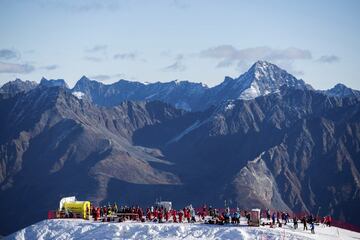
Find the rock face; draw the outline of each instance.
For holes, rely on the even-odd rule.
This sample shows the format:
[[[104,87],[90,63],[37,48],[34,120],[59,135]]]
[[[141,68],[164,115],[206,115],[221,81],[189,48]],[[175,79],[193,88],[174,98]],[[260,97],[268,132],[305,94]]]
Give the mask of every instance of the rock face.
[[[23,81],[19,79],[16,79],[16,80],[8,82],[1,87],[0,89],[0,93],[3,99],[4,98],[9,96],[13,96],[21,92],[26,92],[33,89],[37,86],[37,83],[36,82],[28,81]]]
[[[46,87],[58,87],[69,88],[67,84],[64,79],[51,79],[49,80],[43,77],[40,82],[40,85]]]
[[[119,204],[130,204],[150,205],[158,198],[173,200],[176,208],[192,202],[196,207],[206,203],[221,207],[225,200],[233,206],[244,208],[256,207],[309,212],[327,214],[354,224],[360,224],[358,216],[360,209],[360,99],[355,97],[331,96],[325,92],[314,91],[306,84],[277,69],[272,64],[263,69],[264,63],[259,62],[237,80],[228,78],[217,87],[206,90],[200,97],[208,96],[208,108],[203,111],[189,112],[159,101],[121,101],[115,106],[101,106],[101,100],[105,105],[115,96],[127,94],[124,99],[136,97],[132,90],[137,83],[119,81],[120,87],[114,87],[82,78],[74,89],[44,84],[12,95],[5,92],[0,93],[0,106],[0,210],[3,215],[0,221],[0,234],[7,234],[46,217],[48,209],[57,209],[59,198],[75,194],[79,199],[86,199],[102,204],[115,201]],[[255,83],[259,86],[259,95],[249,98],[242,94]],[[181,83],[167,83],[174,87],[163,100],[168,101],[179,89]],[[164,96],[169,86],[158,83],[151,85]],[[192,110],[197,105],[187,102]],[[230,91],[238,87],[244,91]],[[140,95],[137,100],[143,99],[146,95]],[[190,100],[197,96],[195,91]]]

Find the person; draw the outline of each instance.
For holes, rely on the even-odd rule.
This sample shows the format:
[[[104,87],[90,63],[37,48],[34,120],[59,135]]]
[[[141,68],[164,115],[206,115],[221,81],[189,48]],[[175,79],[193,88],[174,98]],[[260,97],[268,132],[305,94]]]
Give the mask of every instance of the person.
[[[184,214],[183,210],[180,210],[178,216],[179,214],[179,223],[182,223],[182,219]]]
[[[330,227],[331,227],[332,219],[332,218],[329,214],[327,221],[327,226]]]
[[[176,214],[177,216],[177,212],[174,208],[172,211],[173,222],[176,223],[177,223],[177,219]]]
[[[118,213],[118,207],[116,203],[114,203],[113,207],[113,211],[114,213]]]
[[[315,226],[314,222],[311,222],[310,225],[311,233],[314,234],[315,234]]]
[[[161,223],[163,222],[163,211],[159,211],[158,214],[158,222]]]
[[[225,223],[230,223],[231,217],[230,216],[230,212],[229,208],[226,208],[225,211],[224,215]]]
[[[189,223],[190,221],[190,214],[188,209],[186,208],[184,208],[184,218],[186,218]]]
[[[267,209],[266,212],[267,220],[270,221],[270,215],[271,217],[270,213],[270,209]]]
[[[97,207],[96,211],[96,215],[95,220],[97,220],[95,221],[100,220],[100,214],[101,210],[100,212],[100,207]]]
[[[222,215],[225,213],[218,215],[219,216],[215,218],[216,220],[216,224],[223,225],[225,220],[224,216]]]
[[[289,221],[289,216],[290,218],[289,213],[286,212],[285,217],[285,226]]]
[[[195,215],[196,215],[195,210],[192,206],[193,205],[190,205],[189,214],[191,217],[191,221],[192,223],[196,222]]]
[[[94,220],[96,221],[96,209],[93,205],[91,208],[91,214]]]
[[[209,214],[209,216],[214,217],[215,216],[215,212],[211,205],[210,205],[208,210]]]
[[[298,227],[298,220],[296,216],[295,215],[293,219],[294,225],[294,229],[297,229]]]
[[[149,208],[147,208],[146,213],[146,215],[147,219],[151,221],[152,219],[152,214]]]
[[[302,219],[303,227],[304,232],[306,230],[308,230],[307,225],[307,221],[305,215]]]
[[[250,220],[251,216],[250,212],[247,212],[246,215],[247,220],[247,224],[250,224]]]
[[[165,215],[164,213],[165,217],[165,221],[168,222],[169,221],[170,213],[170,212],[165,209]]]
[[[232,221],[233,219],[233,224],[239,224],[240,222],[240,213],[237,211],[233,213],[233,216]]]
[[[276,216],[275,212],[273,212],[272,217],[272,224],[275,225],[275,220]]]
[[[154,210],[153,215],[155,220],[156,218],[157,220],[159,212],[157,208],[157,206]]]

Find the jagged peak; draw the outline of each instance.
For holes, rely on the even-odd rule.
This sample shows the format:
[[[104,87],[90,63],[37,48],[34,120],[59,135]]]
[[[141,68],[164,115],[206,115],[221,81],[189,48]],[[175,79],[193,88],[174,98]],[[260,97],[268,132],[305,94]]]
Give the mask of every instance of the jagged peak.
[[[64,79],[47,79],[44,77],[42,77],[40,83],[41,86],[54,87],[62,87],[69,88],[67,84]]]
[[[78,80],[81,81],[90,81],[90,79],[84,75]]]
[[[347,85],[341,83],[337,83],[332,89],[350,89],[350,88],[346,86]]]
[[[255,78],[266,77],[270,75],[274,72],[287,72],[276,65],[266,61],[260,60],[259,60],[252,65],[248,71],[248,73],[254,74]]]

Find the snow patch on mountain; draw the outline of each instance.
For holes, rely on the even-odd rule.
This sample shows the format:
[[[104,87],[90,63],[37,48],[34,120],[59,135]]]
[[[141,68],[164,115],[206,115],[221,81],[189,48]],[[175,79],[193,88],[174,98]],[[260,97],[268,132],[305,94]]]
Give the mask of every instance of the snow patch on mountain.
[[[253,82],[249,88],[248,88],[240,94],[239,99],[248,100],[253,99],[261,95],[261,93],[258,84],[255,82]]]
[[[174,138],[170,140],[167,144],[171,144],[171,143],[179,141],[179,140],[192,131],[200,126],[201,124],[199,120],[198,120],[192,124],[192,125],[187,128],[182,132]]]
[[[236,105],[232,102],[229,102],[228,105],[225,106],[225,111],[231,111],[235,106]]]
[[[85,93],[79,91],[75,91],[71,93],[73,94],[73,95],[79,99],[83,99],[83,98],[85,95]]]

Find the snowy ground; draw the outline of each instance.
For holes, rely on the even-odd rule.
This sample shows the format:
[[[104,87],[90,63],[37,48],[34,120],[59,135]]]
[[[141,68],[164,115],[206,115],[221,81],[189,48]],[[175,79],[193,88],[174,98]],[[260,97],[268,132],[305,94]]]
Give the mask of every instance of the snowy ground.
[[[300,229],[294,230],[291,224],[282,228],[278,228],[272,229],[268,227],[249,227],[244,225],[240,226],[229,225],[225,226],[200,224],[181,224],[165,223],[161,224],[153,223],[134,223],[130,222],[120,223],[107,223],[93,222],[76,219],[71,219],[67,220],[61,219],[45,220],[30,226],[15,233],[4,239],[16,239],[20,240],[25,239],[93,239],[186,239],[254,239],[263,240],[276,239],[280,240],[287,239],[313,239],[328,240],[339,239],[343,240],[348,239],[360,239],[360,233],[357,233],[333,227],[329,228],[320,226],[316,226],[316,234],[311,234],[309,230],[305,232],[301,230],[302,225],[298,224]]]

